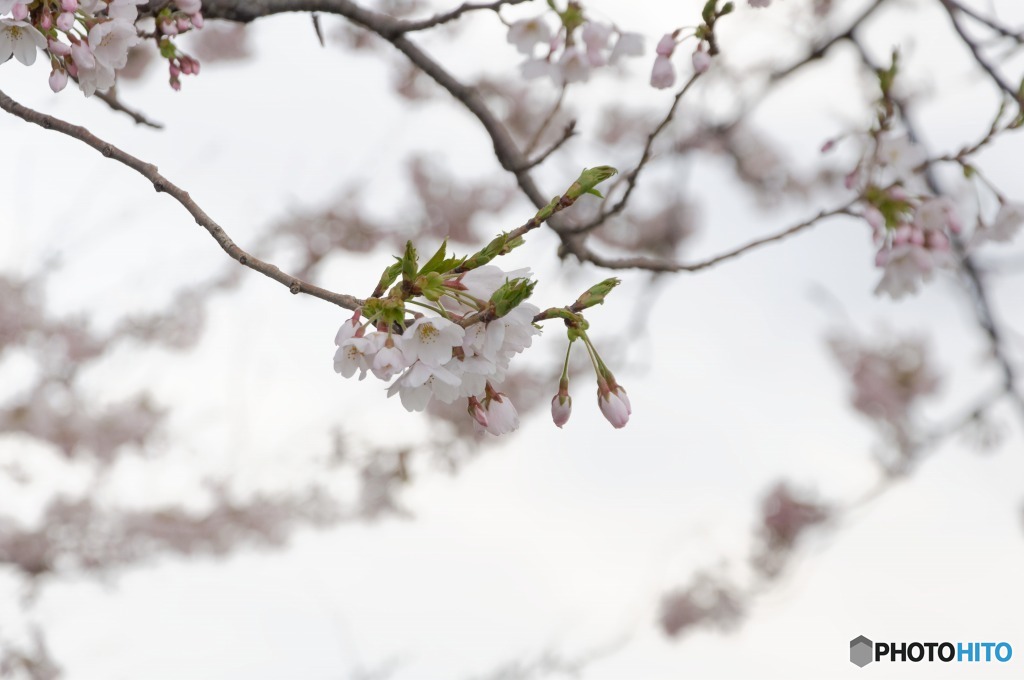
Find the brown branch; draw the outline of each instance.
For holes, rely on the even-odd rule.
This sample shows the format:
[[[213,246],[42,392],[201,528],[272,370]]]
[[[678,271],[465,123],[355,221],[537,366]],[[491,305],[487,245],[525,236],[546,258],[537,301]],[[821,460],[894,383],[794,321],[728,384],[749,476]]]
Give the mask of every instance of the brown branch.
[[[997,21],[981,14],[975,10],[955,0],[950,0],[950,4],[954,6],[958,11],[980,23],[986,26],[995,32],[1020,44],[1024,43],[1024,32],[1013,32]]]
[[[188,193],[161,175],[155,166],[127,153],[113,145],[95,136],[86,129],[21,105],[0,90],[0,108],[15,116],[48,130],[53,130],[81,141],[104,155],[129,167],[150,181],[157,192],[167,193],[185,208],[193,217],[216,241],[227,254],[241,264],[285,285],[293,294],[304,293],[324,300],[347,309],[355,309],[362,305],[362,301],[352,296],[332,292],[309,283],[283,272],[277,267],[251,255],[235,244],[226,232],[193,201]]]
[[[655,129],[649,133],[642,155],[636,166],[629,172],[624,175],[626,189],[623,195],[611,208],[604,210],[592,221],[572,230],[572,233],[578,234],[591,231],[605,223],[607,219],[623,211],[627,204],[635,188],[640,174],[652,157],[653,144],[659,135],[672,121],[683,97],[701,75],[695,72],[675,96],[673,102],[665,116]]]
[[[1016,369],[1005,350],[1003,337],[991,303],[981,270],[967,251],[962,239],[953,233],[951,242],[972,301],[976,319],[987,339],[995,361],[1002,375],[1004,392],[1011,401],[1024,423],[1024,395],[1017,387]],[[910,115],[908,101],[896,98],[895,103],[899,109],[910,140],[923,146],[923,142]],[[933,165],[929,164],[924,169],[925,183],[935,196],[941,196],[946,194],[935,173]],[[874,72],[879,66],[874,64],[864,46],[854,38],[850,39],[857,49],[864,65]],[[944,3],[949,0],[939,0]]]
[[[616,259],[601,256],[577,241],[566,245],[566,249],[582,261],[587,261],[604,268],[613,269],[642,269],[655,272],[696,272],[737,257],[747,252],[784,239],[806,230],[823,220],[842,215],[850,216],[854,214],[851,209],[857,199],[840,207],[830,210],[824,210],[811,218],[777,233],[757,239],[708,259],[688,264],[642,257]]]
[[[136,124],[147,126],[156,129],[163,129],[163,124],[151,120],[140,112],[129,108],[121,102],[117,95],[116,88],[112,88],[106,92],[98,91],[95,94],[96,98],[107,104],[112,110],[124,113],[133,119]]]
[[[453,10],[438,14],[432,17],[418,21],[412,20],[405,22],[403,33],[428,29],[457,19],[467,12],[482,10],[491,10],[497,12],[502,7],[516,5],[531,0],[497,0],[489,3],[476,3],[466,2]]]
[[[989,76],[993,83],[1021,105],[1021,96],[1017,89],[1007,82],[994,66],[985,57],[976,41],[971,38],[966,32],[958,19],[958,13],[963,10],[952,0],[939,0],[950,18],[953,28],[970,51],[975,61]]]
[[[571,121],[565,127],[561,136],[550,146],[536,157],[528,162],[521,170],[530,170],[541,164],[556,151],[575,135],[575,121]]]

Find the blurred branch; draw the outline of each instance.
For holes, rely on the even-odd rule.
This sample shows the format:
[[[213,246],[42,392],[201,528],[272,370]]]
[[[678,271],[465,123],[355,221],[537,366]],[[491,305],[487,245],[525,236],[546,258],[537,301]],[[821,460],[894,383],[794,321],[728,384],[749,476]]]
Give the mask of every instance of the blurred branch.
[[[157,129],[163,129],[163,124],[151,120],[142,113],[129,108],[121,102],[117,95],[116,88],[112,88],[106,92],[98,91],[94,94],[97,98],[107,104],[112,110],[124,113],[133,119],[135,123]]]
[[[501,7],[516,5],[532,0],[498,0],[488,3],[478,3],[466,2],[453,10],[439,14],[423,20],[411,20],[406,22],[402,30],[403,33],[428,29],[457,19],[467,12],[485,10],[499,11]]]
[[[971,53],[976,63],[987,73],[994,84],[1005,92],[1021,106],[1021,93],[1007,81],[989,61],[982,52],[980,47],[975,40],[968,35],[960,22],[958,17],[963,8],[952,0],[939,0],[950,18],[953,28]]]
[[[777,242],[806,230],[826,219],[842,215],[850,216],[854,214],[851,209],[857,199],[837,208],[822,211],[813,217],[774,234],[753,241],[702,261],[688,264],[643,257],[627,258],[610,258],[599,255],[582,244],[574,244],[569,250],[580,259],[608,269],[641,269],[654,272],[695,272],[734,258],[765,245]]]

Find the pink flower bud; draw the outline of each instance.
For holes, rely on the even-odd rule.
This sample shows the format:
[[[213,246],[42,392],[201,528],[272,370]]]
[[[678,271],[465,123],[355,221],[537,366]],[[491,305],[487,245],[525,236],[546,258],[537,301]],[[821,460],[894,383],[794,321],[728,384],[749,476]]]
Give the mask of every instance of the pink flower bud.
[[[176,80],[181,74],[181,70],[176,66],[173,63],[169,65],[169,70],[172,80]]]
[[[191,27],[191,22],[187,17],[183,16],[179,16],[176,20],[176,25],[179,32],[183,32],[188,31]]]
[[[48,42],[47,47],[51,54],[59,56],[66,56],[71,54],[71,46],[54,39],[49,39]]]
[[[927,233],[927,247],[931,250],[942,252],[950,251],[950,240],[944,233],[937,231],[931,231]]]
[[[924,231],[919,228],[912,227],[910,233],[910,242],[915,245],[919,246],[924,245],[925,241],[925,236]]]
[[[191,15],[191,22],[193,27],[198,30],[202,28],[204,24],[204,20],[203,16],[201,12],[196,12]]]
[[[651,75],[650,84],[657,89],[665,89],[674,85],[676,78],[675,70],[670,58],[667,56],[660,55],[655,59]]]
[[[665,34],[660,40],[656,48],[656,54],[659,56],[663,56],[668,57],[672,56],[676,46],[676,41],[673,34]]]
[[[692,63],[695,73],[702,74],[706,72],[710,68],[712,59],[710,55],[702,49],[697,49],[692,55]]]
[[[179,32],[175,23],[169,19],[159,22],[160,32],[166,35],[175,35]]]
[[[57,28],[66,33],[72,29],[75,23],[75,13],[65,12],[59,15],[56,21]]]
[[[40,20],[40,30],[45,31],[50,30],[53,26],[53,17],[51,12],[47,8],[43,13]]]
[[[599,378],[598,389],[598,401],[600,410],[604,416],[617,430],[626,425],[631,414],[631,406],[623,388],[615,384],[614,391],[603,378]]]
[[[486,429],[488,426],[488,418],[482,406],[475,396],[468,399],[468,412],[480,426]]]
[[[25,21],[29,15],[27,4],[19,3],[18,4],[14,4],[10,11],[14,20],[19,21]]]
[[[78,0],[61,0],[61,7],[64,12],[73,12],[77,11],[79,5]]]
[[[904,223],[895,230],[893,238],[893,246],[903,245],[911,241],[912,231],[910,226]]]
[[[49,79],[49,86],[54,93],[59,92],[66,87],[68,80],[68,76],[65,71],[58,69],[54,69],[51,73]]]
[[[553,398],[551,404],[551,410],[553,422],[557,427],[562,428],[570,418],[572,401],[569,395],[562,396],[557,393]]]

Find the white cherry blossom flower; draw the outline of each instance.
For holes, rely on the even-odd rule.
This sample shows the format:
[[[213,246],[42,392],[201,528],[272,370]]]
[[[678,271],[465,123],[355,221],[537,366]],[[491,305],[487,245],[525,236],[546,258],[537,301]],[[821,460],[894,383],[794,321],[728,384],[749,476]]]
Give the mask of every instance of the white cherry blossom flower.
[[[98,62],[115,70],[123,68],[127,64],[128,51],[140,41],[133,23],[121,19],[114,19],[96,24],[89,30],[89,45],[95,57]]]
[[[542,17],[538,17],[516,21],[511,26],[507,35],[507,41],[514,45],[519,52],[528,56],[532,55],[536,45],[549,42],[552,36],[551,29]]]
[[[402,348],[402,338],[399,336],[390,338],[390,344],[386,343],[374,356],[371,368],[374,375],[381,380],[389,380],[395,375],[406,369],[410,364]]]
[[[991,223],[978,229],[974,234],[973,241],[975,245],[986,241],[999,242],[1009,242],[1014,238],[1024,224],[1024,204],[1013,202],[1006,202],[1001,204],[999,210]]]
[[[558,64],[557,75],[561,83],[584,82],[588,80],[590,75],[591,66],[584,53],[575,46],[571,46],[566,48],[559,59]]]
[[[334,370],[346,378],[351,378],[357,370],[360,371],[360,380],[365,379],[367,372],[371,369],[374,357],[379,348],[378,344],[370,337],[354,337],[343,341],[336,351],[334,361]]]
[[[149,0],[112,0],[108,6],[107,12],[109,17],[113,19],[122,19],[134,24],[138,17],[138,9],[137,5],[144,4]]]
[[[12,57],[27,66],[34,64],[38,50],[46,47],[46,39],[36,28],[27,22],[10,19],[0,19],[0,65]]]
[[[461,345],[464,335],[464,329],[451,321],[437,317],[432,318],[422,317],[409,326],[404,335],[405,339],[405,352],[410,361],[418,360],[432,366],[442,366],[452,358],[452,348]]]
[[[884,268],[883,276],[874,290],[876,295],[886,294],[895,299],[899,299],[908,294],[917,293],[920,284],[931,279],[936,263],[929,251],[922,246],[911,243],[906,243],[887,250],[880,251],[875,263]]]

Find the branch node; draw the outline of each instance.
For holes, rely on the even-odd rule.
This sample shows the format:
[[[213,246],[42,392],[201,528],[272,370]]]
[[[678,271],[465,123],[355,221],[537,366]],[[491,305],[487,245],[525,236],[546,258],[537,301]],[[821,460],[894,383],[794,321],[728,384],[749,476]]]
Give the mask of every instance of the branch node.
[[[301,284],[295,280],[290,286],[289,290],[292,294],[296,295],[301,292]]]

